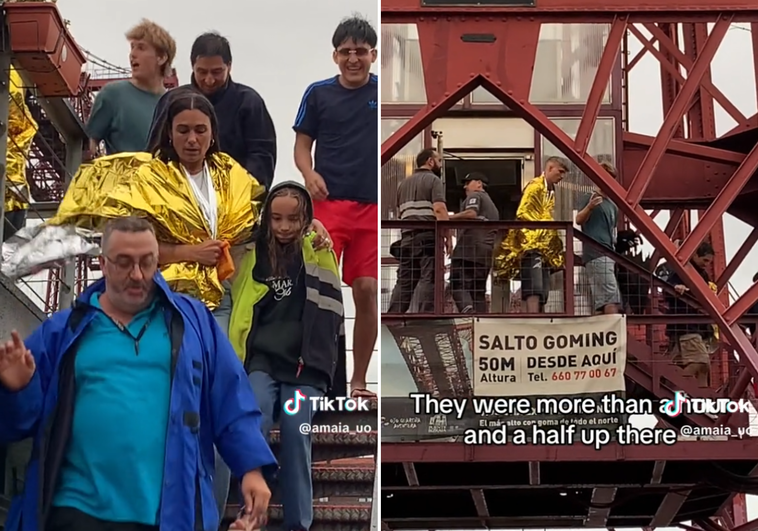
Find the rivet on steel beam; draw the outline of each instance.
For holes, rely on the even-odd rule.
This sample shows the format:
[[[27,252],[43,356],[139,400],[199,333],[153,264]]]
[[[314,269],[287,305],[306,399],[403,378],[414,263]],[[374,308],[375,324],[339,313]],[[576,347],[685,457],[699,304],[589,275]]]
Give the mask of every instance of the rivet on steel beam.
[[[461,87],[462,85],[463,84],[459,82],[458,84],[457,82],[457,87]]]
[[[432,20],[432,21],[436,22],[438,19],[437,17],[433,17]]]
[[[506,92],[510,95],[514,94],[513,93],[513,90],[509,90]]]
[[[475,77],[476,74],[472,72],[471,74],[470,72],[470,77]]]
[[[444,95],[446,97],[448,97],[450,93],[449,92],[445,92]]]
[[[502,82],[501,81],[497,81],[497,83],[495,83],[499,86],[502,86]]]

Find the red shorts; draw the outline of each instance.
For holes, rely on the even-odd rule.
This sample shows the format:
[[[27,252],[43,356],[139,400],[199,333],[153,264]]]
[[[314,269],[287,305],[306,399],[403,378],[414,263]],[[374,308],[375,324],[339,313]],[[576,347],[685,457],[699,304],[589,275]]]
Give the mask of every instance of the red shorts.
[[[342,279],[347,285],[351,286],[355,279],[365,277],[378,279],[378,205],[344,200],[314,201],[314,217],[322,223],[329,232],[338,261],[342,263]]]

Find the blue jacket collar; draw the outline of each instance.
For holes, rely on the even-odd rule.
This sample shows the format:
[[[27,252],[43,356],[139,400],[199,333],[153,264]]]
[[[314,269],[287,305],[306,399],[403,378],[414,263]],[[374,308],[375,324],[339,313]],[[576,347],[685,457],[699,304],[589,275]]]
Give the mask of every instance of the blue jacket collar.
[[[159,271],[155,273],[153,279],[158,293],[162,295],[172,306],[176,307],[175,299],[175,295],[172,291]],[[76,300],[76,304],[85,305],[89,305],[92,295],[96,293],[101,293],[105,291],[105,279],[101,278],[85,290]]]

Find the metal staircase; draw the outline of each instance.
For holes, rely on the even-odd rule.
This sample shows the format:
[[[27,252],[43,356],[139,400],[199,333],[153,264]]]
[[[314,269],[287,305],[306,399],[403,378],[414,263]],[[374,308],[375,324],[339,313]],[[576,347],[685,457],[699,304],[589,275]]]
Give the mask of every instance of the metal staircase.
[[[338,412],[321,414],[315,420],[315,425],[340,427],[340,433],[321,433],[313,435],[313,461],[314,521],[310,531],[368,531],[371,527],[376,463],[378,418],[376,401],[372,401],[370,412]],[[278,529],[283,516],[279,492],[274,489],[270,514],[270,529]],[[239,511],[238,493],[233,488],[230,503],[227,507],[224,521],[227,526]],[[279,432],[275,430],[272,434],[271,443],[274,452],[278,454]]]

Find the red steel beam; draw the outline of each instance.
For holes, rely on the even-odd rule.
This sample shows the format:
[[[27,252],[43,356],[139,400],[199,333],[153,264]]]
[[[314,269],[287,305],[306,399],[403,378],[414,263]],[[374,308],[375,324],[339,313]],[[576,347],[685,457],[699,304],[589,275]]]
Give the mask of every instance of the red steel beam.
[[[385,164],[405,145],[462,98],[482,83],[483,79],[494,76],[502,86],[504,82],[509,85],[511,93],[520,98],[528,99],[532,80],[531,72],[514,72],[510,65],[523,63],[524,57],[535,58],[541,22],[534,19],[527,21],[512,19],[495,22],[477,17],[460,17],[456,20],[436,20],[432,17],[420,19],[417,24],[424,72],[428,104],[420,110],[382,144],[381,164]],[[468,35],[492,35],[496,37],[495,42],[465,42],[461,36]],[[460,47],[459,56],[439,52],[453,47]]]
[[[727,164],[732,164],[736,167],[743,162],[746,156],[745,154],[722,149],[692,143],[685,140],[673,139],[666,148],[666,152],[671,154],[685,156],[689,158],[710,162],[715,162]],[[623,134],[623,140],[625,145],[634,145],[644,147],[650,147],[656,138],[651,136],[625,131]]]
[[[657,38],[663,51],[663,49],[677,60],[686,71],[691,75],[694,62],[683,53],[679,49],[664,33],[656,24],[650,23],[643,25],[650,31],[654,38]],[[702,88],[710,94],[738,124],[746,121],[747,119],[741,111],[714,85],[710,79],[705,78],[701,80]],[[675,73],[681,78],[681,73]]]
[[[696,441],[679,441],[671,446],[660,444],[647,446],[641,445],[619,445],[613,442],[597,450],[593,447],[585,445],[549,446],[534,445],[476,446],[460,443],[416,442],[412,444],[402,443],[382,443],[381,463],[424,462],[429,463],[472,462],[544,462],[567,461],[581,462],[586,461],[692,461],[696,460],[737,461],[758,455],[758,438],[749,437],[744,439],[732,439],[725,441],[700,440]]]
[[[665,147],[671,140],[695,93],[700,88],[700,83],[728,30],[734,16],[729,15],[720,17],[714,26],[703,49],[691,69],[669,112],[666,116],[660,130],[637,172],[626,195],[626,202],[633,206],[638,205],[659,163],[665,152]],[[659,36],[659,41],[663,40]]]
[[[627,75],[632,70],[647,53],[648,49],[643,46],[643,48],[639,50],[632,60],[627,64],[626,69]],[[654,45],[656,41],[657,43],[657,39],[652,39],[651,41]]]
[[[732,531],[758,531],[758,519],[754,519],[747,522],[732,529]]]
[[[712,71],[708,68],[697,94],[695,105],[688,112],[688,133],[687,137],[691,140],[707,140],[716,138],[714,107],[714,98],[705,90],[705,86],[712,83]],[[708,33],[707,24],[697,23],[699,24],[685,24],[683,28],[685,52],[690,64],[695,61],[707,39]]]
[[[687,262],[705,238],[721,219],[724,213],[738,196],[758,168],[758,145],[755,145],[743,162],[732,176],[724,188],[722,188],[713,202],[681,245],[677,253],[677,259],[683,262]]]
[[[689,214],[689,211],[685,211],[683,208],[679,208],[669,211],[670,215],[669,219],[664,229],[664,233],[673,241],[677,238],[672,237],[682,224],[683,225],[685,213]],[[654,249],[653,253],[652,253],[650,262],[651,266],[651,270],[654,270],[657,266],[662,255],[658,249]],[[650,219],[654,219],[652,215]]]
[[[613,22],[599,63],[596,72],[580,122],[575,139],[575,149],[582,154],[586,153],[602,102],[604,94],[608,86],[612,70],[618,57],[622,41],[626,32],[628,16],[616,18]]]
[[[733,275],[745,259],[756,243],[758,243],[758,227],[755,227],[740,247],[717,280],[716,284],[719,290],[725,287]]]
[[[690,264],[679,262],[676,257],[676,249],[671,241],[639,205],[634,206],[626,202],[627,191],[616,181],[610,178],[596,160],[586,155],[580,156],[573,148],[573,140],[533,105],[522,99],[515,99],[485,77],[482,84],[495,94],[499,91],[498,97],[513,111],[531,125],[576,165],[578,169],[590,178],[628,217],[630,221],[666,259],[671,267],[677,272],[706,312],[715,322],[724,336],[741,355],[741,358],[752,375],[758,378],[758,354],[741,328],[733,323],[747,308],[743,309],[745,296],[753,296],[753,291],[748,291],[743,298],[730,308],[732,314],[727,314],[726,308]],[[758,298],[758,283],[755,294]],[[737,313],[735,306],[742,311]]]
[[[664,31],[654,24],[647,25],[654,30],[658,36],[655,36],[651,39],[647,39],[641,31],[634,26],[630,26],[629,30],[638,40],[643,45],[644,49],[651,53],[659,62],[662,68],[679,83],[684,83],[685,78],[669,59],[664,52],[655,48],[654,43],[658,41],[658,37],[662,38],[661,46],[670,56],[679,61],[683,61],[691,68],[692,62],[678,50],[675,44],[673,44]],[[740,123],[747,119],[739,120],[736,119],[743,116],[740,110],[708,79],[703,79],[701,85],[725,110],[728,114]]]
[[[456,5],[434,6],[421,6],[421,0],[382,0],[381,5],[381,23],[402,23],[412,21],[419,17],[450,16],[511,16],[540,17],[549,22],[572,22],[576,20],[595,23],[600,22],[611,23],[614,16],[620,13],[628,13],[636,15],[629,21],[633,23],[645,20],[676,23],[687,22],[703,22],[709,17],[711,22],[723,12],[735,12],[737,22],[745,22],[758,21],[758,11],[754,2],[750,0],[643,0],[631,3],[627,0],[536,0],[536,6],[478,6],[466,5],[466,0],[462,0]]]

